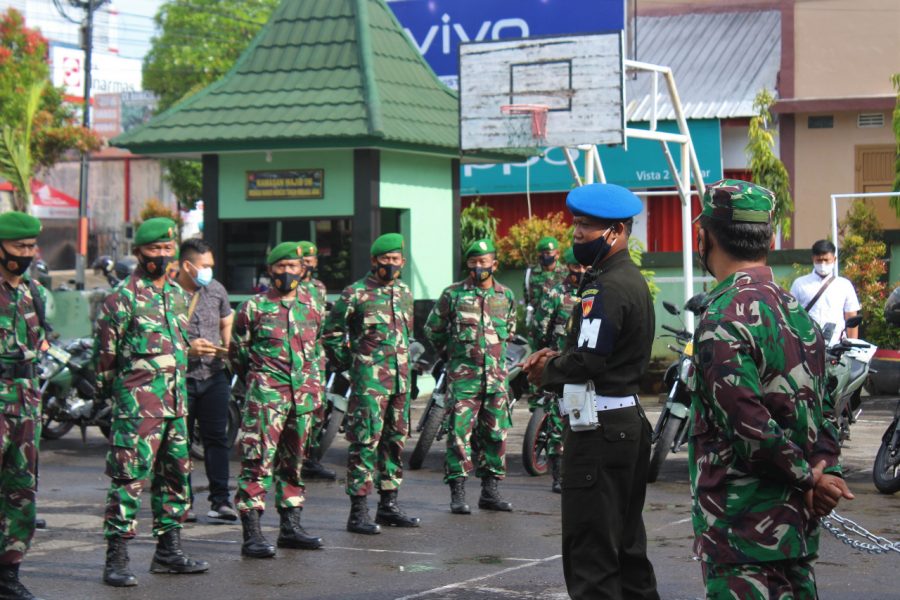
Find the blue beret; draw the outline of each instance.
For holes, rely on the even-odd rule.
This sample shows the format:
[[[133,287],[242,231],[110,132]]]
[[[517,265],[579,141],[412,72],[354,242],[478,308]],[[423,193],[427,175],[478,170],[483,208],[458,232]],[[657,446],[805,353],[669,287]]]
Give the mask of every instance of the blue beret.
[[[594,183],[575,188],[568,193],[566,200],[566,206],[574,216],[583,216],[606,220],[622,220],[631,218],[640,213],[643,207],[641,200],[628,189],[614,184]]]

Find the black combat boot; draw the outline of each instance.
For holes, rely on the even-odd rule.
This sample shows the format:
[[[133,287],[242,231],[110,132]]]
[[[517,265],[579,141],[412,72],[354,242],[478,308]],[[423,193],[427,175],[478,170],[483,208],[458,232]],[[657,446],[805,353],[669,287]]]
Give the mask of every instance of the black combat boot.
[[[481,495],[479,499],[479,509],[498,511],[512,511],[512,507],[511,503],[503,499],[500,494],[498,488],[498,478],[491,476],[482,477],[482,486]]]
[[[319,460],[313,458],[309,458],[304,460],[301,471],[302,479],[335,481],[337,476],[334,471],[324,466]]]
[[[561,485],[561,457],[557,456],[551,456],[549,460],[552,479],[551,491],[554,493],[561,494],[562,490]]]
[[[103,581],[108,585],[116,587],[129,587],[137,585],[137,579],[129,567],[129,558],[127,550],[127,540],[119,536],[108,538],[106,557],[103,577]]]
[[[19,564],[12,565],[0,565],[0,598],[11,600],[41,600],[29,592],[29,591],[19,580],[18,576],[19,570]]]
[[[465,485],[466,479],[463,477],[452,479],[449,484],[451,489],[451,512],[455,514],[471,514],[470,506],[466,503],[465,494]]]
[[[299,549],[319,549],[322,545],[322,538],[309,535],[301,525],[301,519],[302,507],[294,507],[292,508],[282,508],[278,509],[280,517],[280,530],[277,542],[277,547]]]
[[[369,535],[380,534],[380,526],[372,522],[368,508],[366,496],[351,496],[351,509],[347,524],[347,530],[351,532]]]
[[[209,568],[208,562],[191,558],[185,554],[181,547],[180,530],[176,528],[167,531],[159,535],[157,539],[157,546],[151,563],[150,572],[155,573],[182,574],[190,574],[206,572]]]
[[[399,507],[397,503],[397,490],[384,490],[380,492],[380,500],[376,514],[376,524],[400,527],[420,527],[420,518],[406,515]]]
[[[240,552],[244,556],[255,558],[267,558],[274,557],[276,552],[275,547],[270,544],[264,537],[260,528],[260,511],[254,510],[241,511],[240,516],[242,524],[243,536],[243,544]]]

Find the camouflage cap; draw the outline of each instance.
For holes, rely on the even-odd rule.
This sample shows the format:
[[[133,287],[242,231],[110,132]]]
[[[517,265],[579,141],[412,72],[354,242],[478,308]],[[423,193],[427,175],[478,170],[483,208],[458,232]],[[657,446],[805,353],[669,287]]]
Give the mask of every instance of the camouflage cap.
[[[392,252],[402,252],[404,247],[404,241],[402,235],[397,233],[388,233],[380,236],[374,241],[371,247],[371,256],[378,256]]]
[[[171,219],[164,217],[156,217],[147,220],[142,223],[135,234],[134,246],[141,246],[147,244],[174,240],[177,230],[177,224]]]
[[[318,251],[317,246],[313,243],[309,241],[299,241],[299,245],[301,256],[318,256]]]
[[[482,239],[476,240],[470,244],[465,253],[465,258],[475,257],[497,252],[494,244],[490,238],[484,238]]]
[[[554,237],[550,236],[547,236],[542,238],[537,242],[536,249],[537,252],[542,252],[549,251],[558,250],[560,245],[558,240]]]
[[[41,231],[42,226],[40,220],[28,214],[17,211],[8,211],[0,215],[0,240],[17,240],[37,237]]]
[[[302,253],[298,242],[282,242],[270,251],[267,257],[267,264],[271,265],[281,260],[290,259],[299,259]]]
[[[770,223],[775,203],[775,196],[770,190],[747,181],[728,179],[724,179],[711,184],[706,187],[702,202],[702,211],[700,216],[706,216],[714,219],[733,222],[754,223]]]
[[[564,263],[568,265],[579,265],[580,263],[575,257],[573,248],[569,246],[564,252],[562,256]]]

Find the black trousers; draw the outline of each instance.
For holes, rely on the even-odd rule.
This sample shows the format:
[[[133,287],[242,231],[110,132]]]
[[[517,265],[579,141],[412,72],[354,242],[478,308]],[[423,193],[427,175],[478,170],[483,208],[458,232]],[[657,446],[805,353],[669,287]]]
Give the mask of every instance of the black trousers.
[[[564,445],[562,483],[562,533],[564,574],[569,595],[576,600],[659,600],[652,566],[646,555],[646,533],[642,517],[650,450],[650,425],[639,406],[599,412],[600,429],[578,433],[567,429]]]
[[[209,482],[209,500],[212,505],[228,502],[229,498],[228,486],[229,472],[229,456],[230,448],[227,436],[228,406],[231,392],[230,383],[224,371],[219,370],[207,380],[187,379],[188,403],[188,433],[193,438],[196,421],[199,425],[200,436],[204,445],[205,455],[204,461],[206,474]],[[193,505],[193,490],[191,500]]]

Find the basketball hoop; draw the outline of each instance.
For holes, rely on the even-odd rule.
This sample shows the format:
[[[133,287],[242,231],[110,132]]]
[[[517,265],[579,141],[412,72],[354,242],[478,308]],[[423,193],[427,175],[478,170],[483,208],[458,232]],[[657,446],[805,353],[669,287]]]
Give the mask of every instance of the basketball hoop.
[[[546,139],[546,132],[547,116],[550,106],[541,104],[510,104],[501,106],[501,113],[505,115],[531,115],[531,134],[533,139],[538,141]]]

